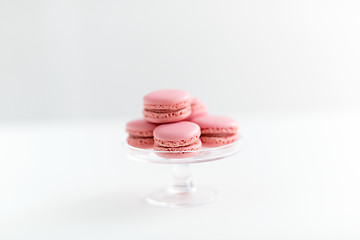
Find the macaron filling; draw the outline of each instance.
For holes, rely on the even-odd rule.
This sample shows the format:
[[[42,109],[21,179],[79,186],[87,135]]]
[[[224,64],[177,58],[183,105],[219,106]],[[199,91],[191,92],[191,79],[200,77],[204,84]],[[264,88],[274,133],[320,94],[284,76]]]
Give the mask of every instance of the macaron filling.
[[[173,117],[176,117],[184,115],[187,117],[191,113],[191,109],[189,105],[188,107],[187,107],[180,109],[173,109],[169,110],[161,109],[144,109],[143,114],[145,118],[146,118],[165,119]]]
[[[190,152],[199,150],[201,147],[202,146],[201,141],[200,139],[196,139],[194,142],[188,145],[181,146],[175,147],[163,147],[165,146],[157,145],[155,142],[154,149],[156,151],[174,152],[176,152],[174,153],[183,152]]]
[[[136,139],[153,139],[153,137],[152,136],[146,137],[133,135],[129,134],[129,137]]]
[[[213,127],[209,128],[201,128],[201,131],[202,135],[208,135],[215,134],[220,135],[218,134],[229,135],[236,134],[238,131],[238,127]]]
[[[127,133],[128,131],[130,137],[139,138],[144,138],[148,137],[149,138],[153,138],[153,132],[151,131],[141,131],[127,130]]]
[[[145,137],[133,136],[129,135],[129,137],[127,139],[128,144],[135,147],[145,148],[149,148],[153,147],[154,143],[153,137]]]
[[[213,133],[209,134],[203,134],[200,136],[205,137],[229,137],[237,135],[235,134],[237,133],[232,134],[228,133]]]
[[[201,136],[200,138],[204,146],[218,146],[232,143],[238,139],[238,134],[236,133],[211,133],[207,134],[201,134]]]
[[[155,111],[157,110],[163,110],[168,111],[173,110],[175,111],[183,109],[188,107],[189,105],[190,107],[190,101],[188,100],[185,101],[177,103],[167,104],[150,104],[144,103],[144,109],[151,111],[157,112]]]
[[[163,147],[167,147],[171,148],[178,147],[188,146],[195,142],[199,139],[200,135],[200,133],[186,140],[175,141],[167,140],[168,141],[161,140],[155,137],[154,138],[155,145]]]

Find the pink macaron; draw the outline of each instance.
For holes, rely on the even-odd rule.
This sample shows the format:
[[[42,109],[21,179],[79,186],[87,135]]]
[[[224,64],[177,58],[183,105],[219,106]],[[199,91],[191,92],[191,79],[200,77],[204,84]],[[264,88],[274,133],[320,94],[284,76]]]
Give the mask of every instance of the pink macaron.
[[[165,90],[160,90],[149,93],[143,97],[143,101],[144,107],[143,114],[145,119],[150,122],[155,123],[166,123],[182,121],[191,115],[191,97],[186,91],[173,89],[167,89]]]
[[[190,120],[196,117],[207,115],[208,115],[208,111],[206,107],[200,100],[196,98],[192,98],[191,101],[191,113],[189,117],[188,116],[188,120]]]
[[[201,130],[201,135],[200,139],[205,147],[215,147],[225,145],[233,142],[238,139],[238,125],[237,121],[233,119],[228,117],[218,116],[200,116],[191,120],[200,126]]]
[[[128,122],[126,126],[126,131],[127,131],[129,135],[127,139],[128,144],[134,147],[148,149],[146,148],[151,148],[154,146],[153,131],[158,125],[153,123],[151,123],[143,119],[139,119]]]
[[[154,143],[155,141],[154,149],[158,155],[167,158],[184,158],[189,157],[195,155],[197,150],[201,149],[202,144],[199,138],[201,133],[198,125],[192,122],[186,121],[181,122],[165,124],[159,126],[155,128],[154,133]]]

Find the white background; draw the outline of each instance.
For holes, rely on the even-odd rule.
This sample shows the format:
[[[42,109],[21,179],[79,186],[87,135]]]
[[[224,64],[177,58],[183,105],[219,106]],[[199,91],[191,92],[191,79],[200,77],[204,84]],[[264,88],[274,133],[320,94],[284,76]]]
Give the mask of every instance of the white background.
[[[161,88],[182,88],[204,100],[212,111],[233,113],[254,112],[315,111],[332,108],[359,108],[360,69],[360,5],[357,1],[140,1],[12,1],[0,0],[0,118],[5,120],[68,117],[116,117],[127,115],[141,114],[141,98],[146,92]]]
[[[360,127],[360,3],[355,1],[78,1],[0,1],[0,239],[299,239],[360,239],[359,143]],[[159,88],[181,88],[202,99],[212,113],[229,115],[238,119],[245,143],[240,154],[222,161],[194,166],[195,183],[214,186],[220,191],[218,202],[203,207],[173,210],[147,206],[140,199],[151,189],[166,185],[169,179],[169,167],[136,163],[125,157],[119,144],[126,121],[141,116],[142,95]]]

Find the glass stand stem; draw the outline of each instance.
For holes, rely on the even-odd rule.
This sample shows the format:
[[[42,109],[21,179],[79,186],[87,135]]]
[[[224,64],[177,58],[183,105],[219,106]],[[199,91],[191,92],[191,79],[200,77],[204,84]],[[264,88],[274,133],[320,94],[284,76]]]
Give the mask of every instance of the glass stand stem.
[[[190,193],[195,191],[195,188],[193,184],[191,173],[190,165],[188,164],[177,164],[173,166],[172,174],[173,182],[171,186],[169,188],[169,193],[180,194],[185,194]]]
[[[201,205],[209,203],[215,200],[217,195],[216,191],[210,188],[204,187],[195,188],[192,180],[190,168],[190,164],[177,164],[173,166],[172,176],[173,180],[171,185],[166,189],[160,189],[150,193],[147,197],[146,200],[149,204],[157,206],[172,207],[184,207]]]

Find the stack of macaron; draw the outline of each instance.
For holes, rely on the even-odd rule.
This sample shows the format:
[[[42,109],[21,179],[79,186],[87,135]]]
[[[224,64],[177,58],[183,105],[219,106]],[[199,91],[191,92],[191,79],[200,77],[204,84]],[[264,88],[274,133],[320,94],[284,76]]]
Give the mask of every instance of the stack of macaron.
[[[129,135],[127,139],[128,144],[134,147],[147,149],[152,147],[158,155],[167,158],[184,158],[194,155],[202,146],[207,147],[216,147],[232,143],[238,139],[238,124],[234,119],[226,117],[209,115],[206,107],[199,99],[191,97],[186,91],[173,89],[153,91],[144,96],[143,101],[143,119],[139,119],[128,122],[126,126],[126,130]]]

